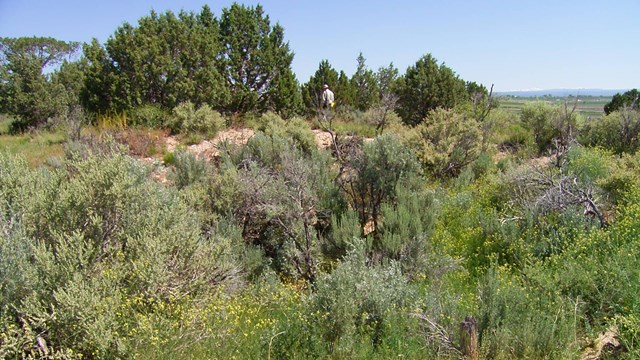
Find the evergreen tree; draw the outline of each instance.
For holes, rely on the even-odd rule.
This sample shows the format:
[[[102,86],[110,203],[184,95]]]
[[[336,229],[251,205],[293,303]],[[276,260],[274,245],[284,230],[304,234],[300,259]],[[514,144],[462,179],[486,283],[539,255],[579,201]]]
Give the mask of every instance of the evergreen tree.
[[[274,79],[274,85],[270,90],[268,110],[273,110],[285,119],[290,118],[303,112],[303,106],[301,93],[299,84],[292,70],[287,69],[285,71]]]
[[[166,109],[170,109],[183,102],[190,101],[196,104],[207,104],[218,109],[228,102],[228,94],[223,79],[216,66],[222,47],[219,35],[219,24],[208,6],[204,6],[198,15],[181,11],[177,16],[170,11],[159,15],[153,11],[147,16],[140,19],[137,28],[127,23],[123,24],[107,42],[104,48],[95,41],[85,47],[84,51],[89,64],[83,97],[83,101],[89,110],[97,112],[128,110],[144,104],[156,104]]]
[[[378,99],[378,87],[374,73],[366,67],[366,60],[361,52],[357,59],[357,63],[358,63],[356,72],[351,79],[352,86],[355,91],[355,107],[361,111],[367,111]]]
[[[353,85],[351,81],[344,71],[340,71],[335,89],[336,98],[336,102],[340,108],[353,109],[356,104],[356,90]]]
[[[80,100],[84,107],[91,112],[103,112],[111,109],[124,107],[126,100],[121,98],[116,91],[117,74],[116,69],[109,56],[105,48],[94,38],[89,44],[84,44],[83,49],[84,57],[88,64],[85,73],[84,87],[82,89],[80,95]]]
[[[604,110],[606,115],[608,115],[615,111],[619,110],[624,107],[629,107],[635,110],[640,109],[640,92],[636,89],[632,89],[622,94],[618,93],[614,95],[611,101],[604,105]]]
[[[271,88],[278,85],[277,78],[291,76],[286,74],[290,70],[290,66],[294,56],[288,44],[284,42],[284,28],[278,24],[271,26],[269,17],[265,15],[261,6],[247,7],[235,3],[228,9],[223,9],[220,25],[220,32],[224,45],[222,53],[222,66],[231,95],[231,100],[226,110],[232,112],[264,111],[272,101],[269,97],[278,92],[270,92]]]
[[[329,61],[325,59],[320,62],[318,70],[312,75],[307,83],[302,86],[302,94],[304,105],[308,114],[314,114],[319,109],[322,89],[323,84],[327,84],[332,88],[334,88],[338,82],[338,72],[330,65]],[[340,97],[337,92],[334,91],[336,96],[336,101],[340,102]]]
[[[50,69],[61,63],[75,52],[80,44],[73,42],[67,42],[45,37],[24,37],[20,38],[0,38],[0,65],[2,72],[0,83],[2,99],[0,103],[3,112],[9,113],[17,118],[12,125],[12,131],[22,131],[28,127],[37,126],[45,122],[50,118],[60,115],[64,110],[65,104],[64,100],[65,88],[60,84],[51,81],[51,76],[45,74],[45,69]]]
[[[409,67],[403,77],[399,80],[397,92],[399,99],[398,113],[406,124],[414,126],[420,123],[430,111],[439,107],[449,109],[468,101],[468,97],[465,86],[465,82],[456,75],[453,70],[443,64],[438,65],[437,61],[431,54],[427,54],[417,61],[415,65]]]

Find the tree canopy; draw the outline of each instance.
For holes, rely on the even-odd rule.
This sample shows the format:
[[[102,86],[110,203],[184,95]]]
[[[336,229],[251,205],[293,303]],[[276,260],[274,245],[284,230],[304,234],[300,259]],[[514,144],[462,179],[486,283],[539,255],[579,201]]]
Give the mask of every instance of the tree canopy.
[[[629,107],[636,110],[640,108],[640,92],[636,89],[632,89],[622,94],[618,93],[614,95],[611,101],[604,106],[604,110],[607,115],[624,107]]]
[[[279,88],[285,95],[293,90],[294,83],[291,75],[290,66],[294,56],[288,45],[284,40],[284,29],[280,24],[271,25],[269,16],[264,14],[263,8],[259,5],[255,7],[248,7],[234,3],[230,8],[224,9],[220,22],[220,34],[223,45],[222,54],[222,61],[223,73],[231,93],[231,101],[228,107],[228,111],[244,113],[257,110],[264,111],[276,102],[273,96],[279,92],[269,90]],[[285,105],[279,102],[280,108]]]
[[[456,75],[454,71],[443,63],[439,65],[437,61],[431,54],[427,54],[407,69],[405,74],[399,79],[397,93],[399,97],[398,106],[398,113],[406,124],[414,126],[420,123],[427,115],[429,111],[440,107],[449,109],[469,100],[465,86],[465,82]]]
[[[13,125],[15,131],[23,130],[28,127],[38,125],[57,115],[61,114],[64,109],[65,99],[64,87],[51,81],[51,77],[45,72],[49,69],[58,65],[75,53],[80,44],[73,42],[66,42],[47,37],[24,37],[20,38],[0,38],[0,63],[2,70],[0,74],[0,103],[1,111],[15,116],[19,119]]]
[[[279,24],[271,25],[261,6],[251,7],[235,4],[224,10],[219,21],[206,4],[198,14],[182,11],[176,15],[171,10],[159,15],[154,11],[139,20],[137,26],[126,23],[119,27],[104,47],[95,41],[85,47],[85,55],[89,61],[84,99],[87,107],[93,111],[126,110],[145,104],[155,104],[170,110],[181,102],[190,101],[197,105],[206,104],[218,110],[230,113],[262,112],[269,109],[281,112],[296,112],[301,103],[297,100],[298,84],[290,68],[293,55],[284,39],[284,29]]]

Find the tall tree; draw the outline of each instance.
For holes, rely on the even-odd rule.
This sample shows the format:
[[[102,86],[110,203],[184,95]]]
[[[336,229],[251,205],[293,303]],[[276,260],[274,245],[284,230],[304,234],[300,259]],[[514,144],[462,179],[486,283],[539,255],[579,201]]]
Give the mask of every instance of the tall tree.
[[[251,111],[264,111],[270,102],[270,96],[274,93],[269,91],[275,85],[277,76],[285,76],[290,67],[294,55],[288,44],[284,42],[284,28],[278,24],[271,26],[268,15],[265,15],[261,6],[249,7],[235,3],[229,8],[223,10],[220,22],[220,32],[224,47],[222,53],[222,60],[223,72],[226,76],[226,81],[231,93],[231,100],[227,110],[234,112],[245,113]]]
[[[19,38],[0,38],[0,65],[2,69],[2,77],[0,82],[2,99],[0,103],[2,110],[18,118],[12,125],[14,131],[20,131],[33,126],[37,126],[56,116],[61,114],[65,106],[63,99],[64,87],[51,81],[50,70],[54,68],[75,53],[79,45],[75,42],[66,42],[46,37],[23,37]]]
[[[357,69],[351,79],[352,85],[355,91],[355,107],[361,111],[367,111],[378,99],[378,87],[374,73],[366,67],[366,60],[361,52],[357,59]]]
[[[219,34],[219,24],[209,7],[205,5],[199,14],[181,11],[177,16],[170,11],[160,14],[153,12],[140,19],[136,28],[128,23],[123,24],[107,42],[104,48],[95,41],[85,47],[84,51],[89,64],[83,98],[87,107],[92,111],[127,110],[145,104],[156,104],[167,109],[171,109],[181,102],[190,101],[197,105],[207,104],[218,109],[228,102],[228,93],[222,76],[216,66],[222,49],[222,45]]]
[[[452,70],[443,63],[438,65],[437,61],[431,54],[427,54],[417,61],[415,65],[409,67],[399,81],[397,92],[399,99],[398,113],[406,124],[414,126],[420,123],[427,115],[429,111],[440,107],[449,109],[469,100],[464,80],[460,79]]]
[[[303,106],[300,86],[292,70],[286,69],[285,71],[274,78],[273,85],[269,91],[267,110],[273,110],[285,119],[290,118],[303,112]]]
[[[339,74],[335,88],[336,102],[339,108],[353,109],[356,105],[356,90],[347,74],[341,70]]]
[[[81,91],[80,98],[81,102],[86,109],[94,113],[107,111],[116,108],[124,108],[128,102],[125,96],[122,100],[120,94],[117,93],[116,88],[118,73],[105,48],[95,38],[89,43],[83,45],[83,53],[88,65],[85,71],[84,86]]]

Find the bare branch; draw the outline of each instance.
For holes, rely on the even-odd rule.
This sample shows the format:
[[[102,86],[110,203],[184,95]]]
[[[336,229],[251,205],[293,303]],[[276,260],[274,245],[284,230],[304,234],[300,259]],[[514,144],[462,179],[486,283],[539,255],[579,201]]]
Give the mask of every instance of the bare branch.
[[[423,328],[425,329],[425,335],[428,342],[437,346],[439,352],[442,351],[453,355],[462,358],[463,354],[455,344],[451,336],[444,327],[440,325],[432,319],[427,316],[427,315],[419,313],[410,314],[422,321]]]

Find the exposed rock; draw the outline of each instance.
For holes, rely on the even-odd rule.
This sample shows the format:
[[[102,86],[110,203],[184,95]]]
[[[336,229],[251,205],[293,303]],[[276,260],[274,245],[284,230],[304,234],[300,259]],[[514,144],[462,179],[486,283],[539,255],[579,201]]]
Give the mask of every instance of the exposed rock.
[[[599,360],[607,358],[613,354],[622,350],[621,344],[617,338],[618,334],[618,330],[615,326],[610,328],[599,336],[588,349],[587,347],[580,358],[582,360]]]

